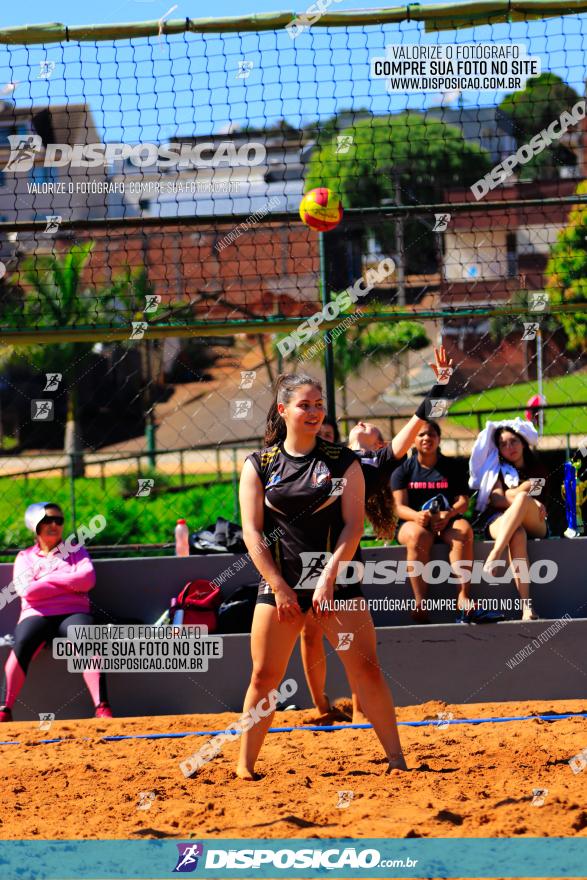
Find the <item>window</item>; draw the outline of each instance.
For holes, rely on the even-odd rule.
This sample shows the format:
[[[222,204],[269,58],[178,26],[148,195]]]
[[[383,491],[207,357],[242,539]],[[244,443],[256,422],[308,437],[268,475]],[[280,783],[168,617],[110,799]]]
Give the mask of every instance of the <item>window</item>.
[[[507,267],[507,277],[512,278],[518,275],[517,245],[515,233],[508,233],[506,237]]]

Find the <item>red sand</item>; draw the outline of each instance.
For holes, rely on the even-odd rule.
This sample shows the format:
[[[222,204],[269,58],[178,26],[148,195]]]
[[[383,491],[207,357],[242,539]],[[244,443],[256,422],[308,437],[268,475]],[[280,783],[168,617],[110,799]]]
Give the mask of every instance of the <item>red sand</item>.
[[[256,838],[403,837],[587,836],[586,774],[572,774],[567,760],[587,746],[587,720],[572,719],[547,723],[537,720],[509,723],[400,729],[410,772],[387,775],[378,742],[371,730],[269,734],[257,767],[263,778],[252,784],[235,779],[233,772],[238,743],[231,743],[191,781],[183,777],[177,764],[202,746],[203,738],[103,742],[104,734],[224,729],[236,720],[234,713],[102,720],[55,721],[48,734],[29,722],[2,725],[0,739],[20,741],[22,746],[2,746],[0,839],[252,837]],[[399,720],[435,719],[440,711],[452,711],[455,718],[521,715],[586,710],[581,701],[563,701],[449,706],[437,702],[399,709]],[[310,710],[277,714],[273,726],[299,725],[316,719]],[[137,809],[141,792],[156,793],[149,810]],[[543,806],[532,806],[534,788],[549,789]],[[354,792],[349,808],[338,809],[338,791]],[[34,745],[47,737],[67,737],[64,743]]]

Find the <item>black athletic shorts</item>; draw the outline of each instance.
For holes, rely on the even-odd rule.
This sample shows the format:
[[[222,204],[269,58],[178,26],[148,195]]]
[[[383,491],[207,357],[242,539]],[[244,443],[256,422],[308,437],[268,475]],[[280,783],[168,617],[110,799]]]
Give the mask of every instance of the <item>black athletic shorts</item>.
[[[351,584],[349,586],[335,590],[332,599],[338,602],[348,599],[355,599],[363,597],[363,593],[359,584]],[[295,590],[301,611],[305,613],[312,608],[313,590]],[[256,602],[258,604],[268,604],[276,607],[276,601],[273,593],[263,592],[259,592]]]

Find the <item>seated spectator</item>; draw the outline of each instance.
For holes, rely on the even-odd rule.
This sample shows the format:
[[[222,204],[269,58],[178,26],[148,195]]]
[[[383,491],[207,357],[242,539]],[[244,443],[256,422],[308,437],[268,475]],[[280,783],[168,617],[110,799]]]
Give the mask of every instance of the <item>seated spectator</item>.
[[[516,586],[523,604],[522,620],[534,620],[538,617],[532,608],[529,579],[526,574],[529,568],[527,538],[545,538],[548,534],[547,511],[548,497],[547,472],[529,446],[537,444],[538,434],[531,422],[518,418],[501,422],[488,422],[476,440],[470,460],[470,486],[479,491],[475,509],[480,515],[475,522],[476,526],[483,528],[487,539],[494,539],[495,543],[485,562],[485,571],[491,573],[492,563],[502,558],[507,551],[510,563],[520,559],[526,565],[512,566]]]
[[[43,502],[30,505],[25,512],[25,524],[36,536],[35,544],[19,553],[15,560],[13,572],[14,589],[21,598],[21,612],[14,634],[14,645],[6,661],[0,705],[0,722],[12,722],[12,708],[23,685],[31,662],[44,645],[57,636],[66,638],[68,626],[94,625],[94,619],[90,612],[88,593],[95,585],[95,572],[90,558],[84,547],[77,548],[64,559],[55,552],[62,540],[64,516],[58,504]],[[95,707],[95,717],[113,717],[107,698],[105,674],[96,670],[83,672],[83,677]]]
[[[340,432],[336,421],[331,416],[325,416],[323,423],[319,432],[319,436],[331,443],[340,443]]]
[[[439,450],[441,431],[437,422],[426,420],[414,439],[416,452],[394,471],[391,480],[396,511],[400,521],[397,541],[407,547],[407,561],[420,561],[424,566],[429,560],[431,548],[435,541],[441,541],[448,545],[451,565],[462,561],[473,562],[473,532],[470,524],[463,516],[468,507],[469,496],[466,469],[456,461],[445,457]],[[414,573],[410,579],[416,602],[412,617],[416,623],[430,623],[428,615],[422,607],[428,588],[421,575]],[[468,582],[461,576],[457,607],[463,612],[473,613],[472,604],[468,597]]]

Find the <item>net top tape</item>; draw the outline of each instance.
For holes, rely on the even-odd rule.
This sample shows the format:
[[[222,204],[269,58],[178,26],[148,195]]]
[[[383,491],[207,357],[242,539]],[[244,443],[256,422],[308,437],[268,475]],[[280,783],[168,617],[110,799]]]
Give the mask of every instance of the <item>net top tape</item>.
[[[587,0],[491,0],[476,2],[428,6],[412,3],[397,7],[386,7],[378,9],[325,13],[312,26],[321,28],[364,26],[406,21],[424,22],[426,32],[449,30],[503,22],[525,21],[577,14],[587,12]],[[269,31],[284,27],[304,13],[286,12],[248,14],[244,16],[193,19],[185,18],[177,20],[73,26],[56,23],[20,26],[0,30],[0,44],[25,45],[72,42],[92,42],[104,40],[119,40],[185,33],[220,33]]]

